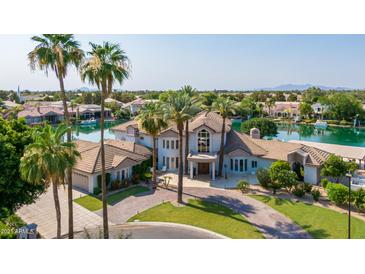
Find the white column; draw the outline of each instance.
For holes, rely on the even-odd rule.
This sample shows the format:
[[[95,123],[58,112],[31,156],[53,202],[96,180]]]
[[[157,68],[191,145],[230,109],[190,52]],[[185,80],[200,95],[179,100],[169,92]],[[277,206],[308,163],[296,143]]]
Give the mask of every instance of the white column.
[[[193,161],[190,161],[190,179],[193,179]]]
[[[215,180],[215,161],[213,161],[212,164],[212,180]]]

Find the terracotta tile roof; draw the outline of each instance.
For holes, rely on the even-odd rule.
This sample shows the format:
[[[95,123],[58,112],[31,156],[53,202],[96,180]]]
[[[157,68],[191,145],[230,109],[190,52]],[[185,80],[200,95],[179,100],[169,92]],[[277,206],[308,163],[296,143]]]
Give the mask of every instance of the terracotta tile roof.
[[[252,155],[258,155],[256,156],[264,155],[268,152],[267,151],[258,145],[254,143],[250,137],[248,135],[240,133],[234,130],[231,130],[227,135],[226,145],[225,149],[225,153],[229,153],[235,150],[239,149],[243,150],[249,154]]]
[[[105,152],[105,159],[106,171],[118,167],[127,167],[135,165],[142,161],[146,160],[151,154],[149,150],[141,145],[135,144],[130,142],[117,140],[105,140],[104,148]],[[76,142],[77,148],[81,155],[81,158],[77,162],[74,168],[81,171],[92,174],[101,171],[100,144],[93,142],[77,140]]]
[[[322,165],[327,159],[327,158],[332,154],[328,152],[311,146],[303,145],[301,149],[309,154],[309,164],[318,165]]]

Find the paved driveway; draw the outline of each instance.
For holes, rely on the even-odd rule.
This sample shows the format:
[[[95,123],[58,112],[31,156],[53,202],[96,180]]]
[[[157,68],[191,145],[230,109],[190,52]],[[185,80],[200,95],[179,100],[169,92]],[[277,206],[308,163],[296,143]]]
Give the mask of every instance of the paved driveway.
[[[183,199],[196,198],[209,200],[220,203],[238,212],[247,218],[247,220],[261,231],[266,238],[292,238],[297,239],[306,238],[310,238],[309,234],[300,227],[294,223],[288,218],[265,204],[242,194],[234,190],[225,190],[210,188],[185,187]],[[128,198],[108,209],[108,214],[110,221],[116,224],[123,224],[131,217],[140,212],[166,201],[176,201],[176,191],[171,189],[158,189],[152,193]]]
[[[37,223],[39,233],[45,238],[53,238],[57,236],[56,217],[52,190],[51,188],[44,194],[34,203],[23,207],[16,212],[26,223]],[[74,231],[80,231],[84,229],[84,227],[89,227],[102,226],[102,218],[96,214],[73,202],[74,216]],[[59,187],[59,195],[61,211],[61,235],[68,233],[68,216],[67,193],[67,188]],[[73,195],[74,199],[84,195],[84,194],[73,189]]]
[[[150,222],[135,222],[133,223],[129,223],[118,225],[110,226],[109,228],[110,238],[116,239],[127,236],[128,239],[222,239],[226,238],[226,237],[213,232],[207,230],[186,225],[170,223]],[[100,238],[100,228],[95,228],[93,229],[87,229],[90,238]],[[86,238],[85,232],[75,234],[75,238]]]

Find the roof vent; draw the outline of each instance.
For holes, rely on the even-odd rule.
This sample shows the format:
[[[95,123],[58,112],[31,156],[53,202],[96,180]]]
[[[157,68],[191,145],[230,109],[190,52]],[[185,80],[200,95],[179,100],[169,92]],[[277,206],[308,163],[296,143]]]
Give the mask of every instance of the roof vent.
[[[260,130],[257,128],[252,128],[250,131],[250,137],[254,139],[260,139]]]

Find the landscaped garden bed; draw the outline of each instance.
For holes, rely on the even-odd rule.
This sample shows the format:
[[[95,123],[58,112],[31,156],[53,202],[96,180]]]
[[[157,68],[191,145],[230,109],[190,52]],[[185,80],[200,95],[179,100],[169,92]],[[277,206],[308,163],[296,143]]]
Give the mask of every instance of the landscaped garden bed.
[[[191,225],[212,231],[226,236],[232,238],[242,238],[246,239],[257,238],[263,238],[262,234],[241,215],[226,207],[215,203],[199,200],[194,200],[190,199],[186,205],[177,207],[169,202],[160,204],[134,216],[128,220],[130,222],[138,220],[139,221],[145,221],[168,222]]]
[[[130,196],[131,196],[145,192],[149,191],[149,188],[144,186],[134,186],[129,188],[115,193],[110,195],[107,197],[107,201],[108,205],[113,205],[117,203]],[[100,197],[93,195],[90,194],[74,200],[74,202],[75,202],[91,211],[96,211],[102,209],[102,202]]]

